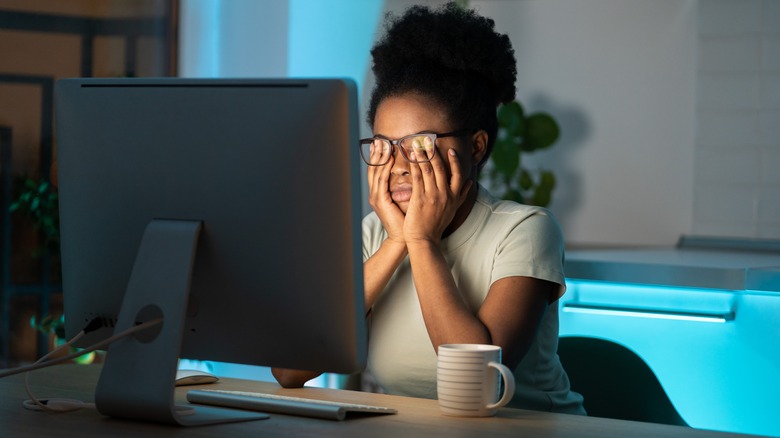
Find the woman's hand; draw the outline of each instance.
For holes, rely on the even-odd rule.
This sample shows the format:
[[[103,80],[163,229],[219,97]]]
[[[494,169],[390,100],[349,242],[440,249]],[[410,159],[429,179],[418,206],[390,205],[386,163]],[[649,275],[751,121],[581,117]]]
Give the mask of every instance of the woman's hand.
[[[453,219],[457,211],[466,199],[473,182],[463,170],[455,149],[447,149],[446,154],[451,173],[450,178],[443,162],[445,158],[437,153],[429,162],[419,163],[410,163],[410,171],[412,183],[412,195],[403,225],[403,236],[407,243],[418,241],[433,242],[438,245],[445,230]],[[413,154],[424,154],[433,155],[433,145],[427,137],[424,144],[415,143]]]
[[[394,202],[389,191],[389,183],[390,173],[394,163],[395,157],[391,156],[388,163],[382,166],[369,166],[368,171],[369,203],[372,208],[379,218],[388,234],[388,239],[399,244],[406,245],[403,234],[404,218],[404,214]],[[382,154],[384,151],[379,151],[372,148],[371,154]],[[392,155],[392,147],[390,152]]]

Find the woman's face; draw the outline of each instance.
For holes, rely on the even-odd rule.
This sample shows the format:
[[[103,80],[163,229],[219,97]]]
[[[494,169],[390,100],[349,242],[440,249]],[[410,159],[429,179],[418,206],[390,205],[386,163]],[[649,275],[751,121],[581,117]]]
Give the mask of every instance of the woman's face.
[[[442,109],[427,98],[414,94],[385,98],[378,106],[375,114],[373,131],[374,136],[395,140],[408,135],[426,132],[441,134],[467,128],[462,126],[453,126]],[[409,163],[395,148],[393,152],[394,159],[387,164],[391,169],[388,189],[393,200],[405,215],[411,197],[412,187],[409,166],[414,164]],[[475,164],[472,155],[472,141],[467,137],[446,137],[436,139],[436,154],[433,160],[442,160],[449,179],[452,174],[447,154],[447,149],[455,149],[465,177],[472,175],[472,168]]]

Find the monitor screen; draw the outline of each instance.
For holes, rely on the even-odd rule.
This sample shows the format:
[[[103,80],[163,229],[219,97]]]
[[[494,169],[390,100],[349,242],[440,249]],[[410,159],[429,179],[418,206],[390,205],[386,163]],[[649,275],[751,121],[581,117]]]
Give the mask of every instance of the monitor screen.
[[[156,290],[148,305],[167,294],[165,280],[174,269],[155,259],[166,247],[165,238],[148,237],[150,224],[167,220],[199,223],[194,252],[174,257],[183,260],[192,256],[188,298],[184,304],[179,357],[185,358],[345,373],[362,369],[366,353],[365,314],[362,285],[360,177],[356,87],[350,80],[318,79],[245,80],[241,79],[66,79],[57,82],[55,99],[61,226],[64,314],[69,338],[95,317],[116,319],[134,270],[150,264],[155,271],[144,280],[155,284],[135,286],[144,292]],[[110,335],[111,327],[87,335],[79,345],[86,346]],[[142,239],[158,239],[141,251]],[[163,309],[163,327],[170,322]]]

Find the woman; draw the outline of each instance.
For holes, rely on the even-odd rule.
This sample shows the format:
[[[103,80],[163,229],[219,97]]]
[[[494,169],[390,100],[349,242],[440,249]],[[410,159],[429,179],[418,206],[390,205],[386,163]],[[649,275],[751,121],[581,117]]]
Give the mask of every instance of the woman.
[[[376,80],[367,119],[373,128],[374,138],[361,140],[361,155],[368,165],[369,202],[374,211],[363,220],[365,302],[370,316],[369,369],[379,384],[390,394],[436,398],[436,353],[438,345],[450,343],[482,343],[502,346],[504,363],[515,372],[516,394],[510,406],[558,412],[584,413],[581,396],[570,391],[568,379],[556,356],[558,331],[557,300],[564,292],[562,235],[554,218],[544,209],[497,200],[476,183],[477,175],[489,156],[497,134],[496,105],[514,100],[516,68],[510,40],[493,30],[493,21],[449,3],[438,11],[415,5],[399,18],[389,17],[387,34],[372,50]],[[310,372],[274,369],[274,375],[284,386],[300,386],[315,375]]]

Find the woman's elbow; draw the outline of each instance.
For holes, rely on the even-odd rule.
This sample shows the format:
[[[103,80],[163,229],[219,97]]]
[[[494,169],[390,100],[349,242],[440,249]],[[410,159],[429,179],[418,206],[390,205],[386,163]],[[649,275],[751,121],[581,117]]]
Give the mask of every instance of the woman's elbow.
[[[280,385],[285,388],[301,388],[309,380],[319,375],[320,374],[308,371],[295,370],[279,368],[272,368],[272,374]]]

